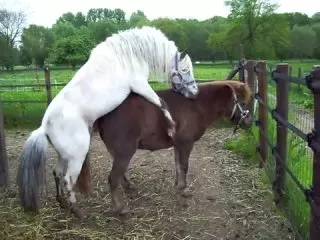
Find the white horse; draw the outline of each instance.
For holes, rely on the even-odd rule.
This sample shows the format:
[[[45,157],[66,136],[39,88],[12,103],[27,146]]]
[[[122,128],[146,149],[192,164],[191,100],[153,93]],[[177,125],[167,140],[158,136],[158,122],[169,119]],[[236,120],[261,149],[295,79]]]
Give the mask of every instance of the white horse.
[[[20,164],[18,174],[18,184],[21,203],[25,210],[38,211],[40,203],[40,195],[45,179],[45,165],[47,158],[47,152],[48,142],[52,144],[59,156],[56,166],[53,172],[56,179],[62,180],[56,190],[63,192],[63,186],[67,188],[69,204],[74,205],[76,201],[74,187],[89,149],[92,127],[95,120],[113,110],[123,102],[132,91],[142,96],[162,110],[169,124],[168,131],[169,136],[174,136],[174,122],[165,104],[152,89],[148,81],[150,73],[154,72],[158,77],[165,76],[175,86],[180,85],[174,89],[188,98],[194,98],[198,93],[198,88],[194,79],[191,58],[184,52],[180,53],[173,41],[169,41],[161,31],[152,27],[143,27],[123,31],[108,37],[105,41],[98,44],[91,52],[89,59],[77,72],[68,84],[54,98],[46,110],[40,127],[32,132],[24,144],[20,158]]]

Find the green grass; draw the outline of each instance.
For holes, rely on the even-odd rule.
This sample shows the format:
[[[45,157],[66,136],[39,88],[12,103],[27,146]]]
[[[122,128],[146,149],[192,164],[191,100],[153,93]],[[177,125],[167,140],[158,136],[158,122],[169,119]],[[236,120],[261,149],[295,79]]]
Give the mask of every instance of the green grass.
[[[305,201],[305,196],[298,188],[296,184],[292,179],[289,174],[286,173],[285,178],[285,186],[284,188],[285,196],[282,203],[281,208],[290,220],[297,231],[305,240],[309,233],[310,208],[309,203]],[[312,155],[308,150],[307,144],[288,129],[287,148],[287,155],[286,164],[304,187],[309,188],[312,183]],[[230,141],[224,146],[228,149],[243,156],[251,164],[256,164],[260,159],[256,148],[259,144],[259,129],[257,126],[253,126],[249,131],[242,132],[239,138]],[[269,180],[266,184],[272,183],[275,179],[275,157],[272,153],[271,148],[268,148],[268,155],[264,167]],[[269,113],[268,120],[268,124],[267,135],[273,145],[276,145],[276,121],[272,119],[271,115]],[[298,119],[294,115],[289,113],[289,121],[293,122]],[[271,107],[275,107],[275,103],[268,102]]]

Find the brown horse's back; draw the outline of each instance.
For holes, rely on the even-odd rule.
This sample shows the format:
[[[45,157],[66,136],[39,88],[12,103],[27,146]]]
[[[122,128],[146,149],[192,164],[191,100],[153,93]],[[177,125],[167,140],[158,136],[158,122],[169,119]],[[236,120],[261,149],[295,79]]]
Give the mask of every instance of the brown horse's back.
[[[114,151],[129,152],[134,148],[144,149],[152,151],[172,146],[173,142],[167,133],[167,126],[165,117],[163,113],[159,108],[142,97],[134,93],[130,93],[126,100],[114,110],[98,119],[97,122],[100,135],[110,152]],[[200,139],[206,129],[212,122],[215,119],[222,115],[226,108],[226,104],[230,101],[231,92],[226,85],[220,84],[207,84],[200,87],[200,95],[195,99],[188,99],[170,89],[156,91],[159,97],[163,99],[167,104],[170,112],[176,124],[175,143],[194,142]],[[125,142],[126,146],[123,146]]]
[[[159,108],[142,97],[132,92],[123,103],[110,113],[98,119],[97,122],[100,135],[110,152],[111,151],[115,151],[115,149],[124,150],[125,146],[122,145],[124,142],[129,145],[134,145],[134,148],[153,150],[161,148],[167,148],[172,145],[171,140],[167,134],[167,125],[164,116]]]

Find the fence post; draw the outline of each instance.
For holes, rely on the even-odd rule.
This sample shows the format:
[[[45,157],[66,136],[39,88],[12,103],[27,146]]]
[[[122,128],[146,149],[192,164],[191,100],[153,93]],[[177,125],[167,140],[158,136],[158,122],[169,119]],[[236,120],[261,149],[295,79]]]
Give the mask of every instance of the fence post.
[[[289,77],[292,77],[292,66],[289,66],[289,74],[288,72]],[[288,86],[290,92],[292,89],[292,85],[290,81],[288,84],[289,88]]]
[[[264,164],[267,158],[268,149],[268,145],[267,141],[265,137],[265,134],[267,134],[268,112],[267,108],[262,104],[268,105],[268,100],[267,96],[268,90],[268,80],[265,73],[267,69],[266,68],[266,62],[264,61],[258,61],[256,66],[257,66],[258,71],[257,76],[258,74],[258,96],[263,103],[259,102],[258,120],[259,124],[259,150],[262,162],[261,160],[258,167],[263,167]]]
[[[276,149],[277,153],[276,158],[276,172],[274,184],[273,186],[275,191],[275,202],[279,203],[282,198],[283,194],[285,179],[285,163],[287,156],[287,134],[288,130],[287,127],[278,121],[277,122],[277,126]],[[276,94],[277,100],[275,112],[285,121],[289,120],[288,119],[288,103],[289,83],[288,79],[289,73],[289,65],[286,63],[282,63],[277,65],[275,72],[282,75],[274,78],[276,82]]]
[[[4,118],[2,104],[1,99],[0,101],[0,187],[8,187],[9,183],[9,174],[8,163],[6,147],[5,141],[4,122]]]
[[[311,144],[309,145],[312,149],[314,153],[313,156],[313,200],[315,205],[319,210],[320,206],[320,151],[319,147],[312,147],[320,144],[320,64],[313,67],[311,82],[307,82],[308,88],[313,91],[314,97],[314,129],[312,133],[312,140],[317,144]],[[310,236],[310,240],[314,240],[319,239],[320,233],[320,217],[314,210],[316,209],[311,208]]]
[[[47,91],[47,105],[49,105],[52,100],[52,94],[51,85],[50,70],[49,66],[46,65],[44,69],[45,75],[46,93]]]
[[[298,78],[301,78],[302,76],[302,70],[300,66],[298,69]],[[301,86],[299,82],[298,87],[298,92],[301,92]]]
[[[239,46],[239,64],[241,65],[245,59],[244,54],[244,47],[242,43],[240,43]],[[245,82],[245,70],[242,68],[240,68],[238,72],[238,80],[241,82]]]
[[[255,84],[256,75],[254,71],[255,63],[255,61],[253,60],[247,60],[246,66],[247,76],[247,83],[252,91],[253,93],[252,99],[250,101],[250,106],[249,104],[248,109],[253,115],[254,111],[254,100],[255,96],[254,95],[256,91],[256,82]]]

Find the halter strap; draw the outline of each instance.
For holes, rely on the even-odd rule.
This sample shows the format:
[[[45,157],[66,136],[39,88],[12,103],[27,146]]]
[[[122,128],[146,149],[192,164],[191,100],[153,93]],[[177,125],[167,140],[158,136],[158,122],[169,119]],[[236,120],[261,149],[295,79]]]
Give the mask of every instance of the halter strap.
[[[233,134],[235,134],[240,125],[241,121],[246,117],[247,117],[247,116],[249,112],[249,110],[243,110],[234,91],[233,92],[234,102],[234,106],[231,114],[230,119],[232,119],[235,113],[237,107],[238,107],[241,113],[241,116],[238,122],[233,131]]]
[[[174,61],[175,59],[174,64],[175,62],[175,70],[178,71],[178,51],[176,51],[175,57]]]

